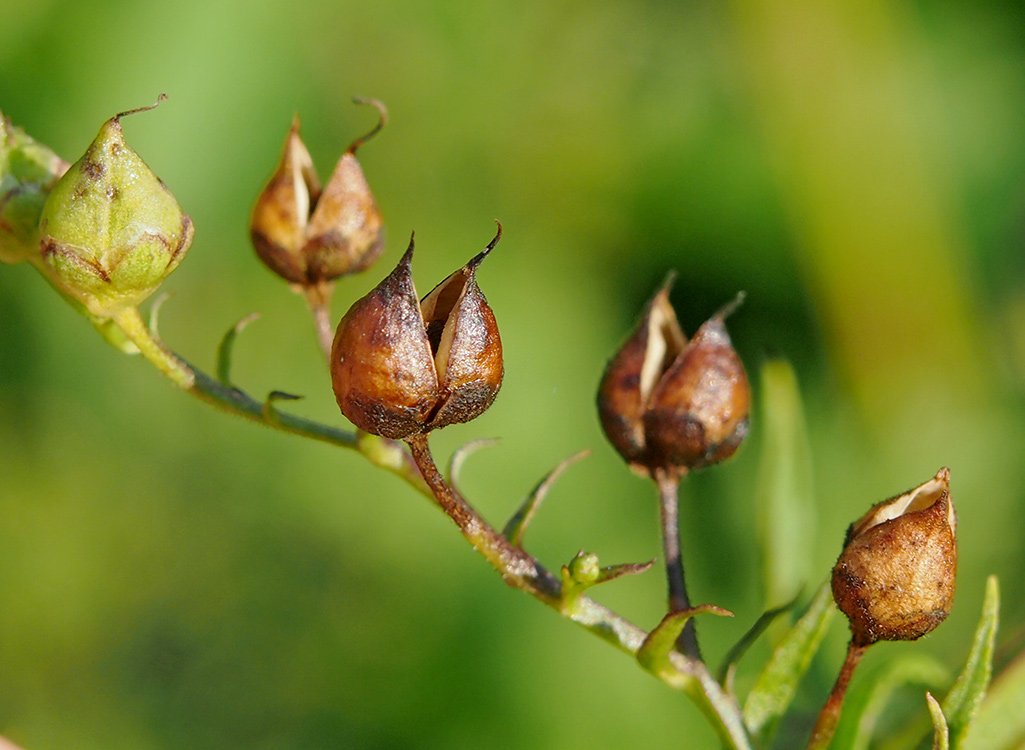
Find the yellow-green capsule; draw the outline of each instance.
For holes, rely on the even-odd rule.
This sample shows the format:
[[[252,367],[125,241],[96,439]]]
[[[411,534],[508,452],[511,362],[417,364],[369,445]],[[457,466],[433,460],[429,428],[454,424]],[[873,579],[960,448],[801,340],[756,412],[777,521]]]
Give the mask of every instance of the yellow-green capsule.
[[[40,247],[44,261],[52,268],[55,280],[67,294],[81,301],[92,314],[108,318],[124,308],[135,306],[151,294],[182,259],[193,237],[193,225],[173,195],[124,139],[120,119],[128,114],[153,108],[147,107],[120,113],[106,122],[81,159],[72,165],[51,191],[43,209],[40,225]]]

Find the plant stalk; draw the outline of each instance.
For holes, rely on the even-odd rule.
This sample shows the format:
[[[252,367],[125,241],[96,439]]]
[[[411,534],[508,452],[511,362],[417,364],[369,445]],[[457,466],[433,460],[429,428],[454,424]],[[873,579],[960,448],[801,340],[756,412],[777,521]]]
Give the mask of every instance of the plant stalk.
[[[586,596],[574,597],[574,606],[568,610],[562,606],[562,583],[522,548],[513,545],[490,525],[441,475],[432,456],[426,435],[417,435],[407,439],[415,463],[419,467],[439,506],[455,523],[472,546],[498,570],[508,584],[533,596],[566,617],[603,637],[608,638],[603,626],[595,628],[595,617],[609,611]],[[733,698],[725,693],[699,658],[673,653],[670,658],[683,679],[663,679],[666,683],[687,693],[710,720],[726,746],[740,750],[750,750],[751,746],[740,709]],[[627,649],[633,654],[640,647],[639,643]]]
[[[842,705],[850,680],[856,667],[867,649],[866,645],[855,645],[853,639],[849,644],[845,659],[831,692],[819,715],[807,746],[808,750],[826,750],[831,742],[841,715]]]
[[[334,288],[333,282],[325,282],[318,285],[303,287],[302,291],[305,297],[312,316],[319,346],[329,365],[333,342],[334,332],[331,320],[330,303]]]
[[[394,473],[422,493],[429,492],[418,471],[401,445],[375,437],[358,435],[272,408],[269,403],[256,400],[240,389],[228,386],[197,368],[165,346],[145,324],[136,308],[128,308],[118,313],[113,321],[138,348],[145,359],[183,391],[223,411],[277,430],[357,451],[373,463]]]
[[[129,307],[113,319],[146,360],[182,390],[216,408],[270,428],[356,451],[374,464],[391,471],[432,500],[456,523],[464,537],[502,576],[508,585],[526,592],[570,620],[629,655],[635,656],[649,633],[585,595],[575,596],[573,608],[562,607],[562,583],[523,549],[509,542],[472,508],[457,490],[444,480],[433,459],[425,435],[409,439],[409,452],[397,442],[360,432],[355,434],[277,410],[270,402],[260,402],[239,389],[224,385],[166,347],[143,321],[137,309]],[[688,693],[710,720],[726,746],[735,750],[752,750],[737,702],[722,691],[703,663],[674,651],[668,656],[677,673],[675,679],[656,674],[665,684]]]
[[[669,611],[677,611],[687,609],[692,606],[686,587],[684,569],[680,545],[678,501],[679,478],[675,473],[657,470],[654,477],[659,490],[661,527],[668,591]],[[678,641],[679,647],[685,655],[698,662],[702,661],[695,628],[695,617],[687,621]]]

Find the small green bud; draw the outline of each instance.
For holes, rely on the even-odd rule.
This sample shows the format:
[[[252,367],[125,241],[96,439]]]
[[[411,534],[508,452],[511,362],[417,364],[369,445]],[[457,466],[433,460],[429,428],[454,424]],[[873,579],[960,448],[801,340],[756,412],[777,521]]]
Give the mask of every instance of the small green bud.
[[[593,585],[598,582],[601,574],[601,569],[598,554],[579,551],[570,562],[568,566],[568,572],[573,581],[580,585],[589,586]]]
[[[38,253],[38,224],[46,197],[58,179],[69,166],[47,147],[37,142],[17,128],[0,112],[0,262],[15,263],[28,259]]]
[[[55,280],[68,294],[80,300],[91,313],[108,318],[122,308],[134,306],[146,298],[181,261],[193,237],[193,223],[181,209],[173,195],[125,141],[119,119],[129,114],[150,109],[157,105],[120,113],[106,122],[82,158],[68,169],[52,190],[44,206],[40,227],[40,246],[44,260],[52,269]]]

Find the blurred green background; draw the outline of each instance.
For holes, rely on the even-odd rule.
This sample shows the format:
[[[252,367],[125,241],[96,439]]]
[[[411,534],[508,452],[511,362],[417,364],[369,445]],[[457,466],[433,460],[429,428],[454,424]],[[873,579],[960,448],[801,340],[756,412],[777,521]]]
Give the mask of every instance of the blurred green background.
[[[324,178],[350,139],[372,126],[373,112],[349,104],[350,95],[376,96],[390,105],[392,124],[359,153],[391,233],[380,265],[339,285],[335,316],[386,273],[417,229],[416,277],[422,293],[482,247],[501,217],[506,237],[480,274],[506,342],[506,384],[496,404],[481,420],[436,435],[438,459],[469,438],[501,435],[501,445],[473,456],[464,472],[465,491],[499,524],[538,478],[562,457],[588,446],[595,454],[558,483],[528,539],[528,548],[553,567],[587,547],[608,563],[649,559],[659,554],[653,488],[632,476],[602,439],[592,403],[601,369],[668,268],[680,273],[673,299],[688,332],[742,288],[749,300],[729,325],[754,381],[768,354],[788,356],[803,386],[814,465],[815,531],[794,554],[811,588],[829,573],[848,523],[874,503],[951,467],[960,524],[959,594],[949,622],[919,644],[882,645],[867,657],[865,672],[906,653],[937,655],[952,669],[963,659],[988,572],[1003,577],[1002,660],[1023,647],[1025,490],[1022,474],[1025,301],[1025,14],[1018,3],[614,2],[426,3],[410,2],[7,2],[0,23],[0,110],[67,159],[77,159],[110,114],[171,95],[157,111],[125,120],[126,136],[192,215],[198,231],[188,258],[168,281],[161,333],[176,350],[209,369],[222,331],[250,310],[264,313],[237,344],[235,380],[258,396],[274,388],[307,395],[296,411],[341,425],[302,301],[257,263],[247,240],[248,210],[273,168],[293,113]],[[29,748],[613,748],[714,746],[714,737],[694,708],[609,648],[503,584],[421,497],[351,454],[290,438],[221,415],[175,391],[140,360],[117,355],[25,265],[0,267],[0,732]],[[756,410],[751,438],[734,460],[688,480],[681,516],[693,597],[734,609],[737,619],[703,625],[705,649],[715,660],[763,609],[753,507],[762,434]],[[597,594],[647,628],[662,615],[663,581],[655,571]],[[839,663],[846,631],[838,620],[802,691],[795,732],[814,715]],[[765,650],[740,671],[745,688]],[[924,717],[920,693],[907,702]]]

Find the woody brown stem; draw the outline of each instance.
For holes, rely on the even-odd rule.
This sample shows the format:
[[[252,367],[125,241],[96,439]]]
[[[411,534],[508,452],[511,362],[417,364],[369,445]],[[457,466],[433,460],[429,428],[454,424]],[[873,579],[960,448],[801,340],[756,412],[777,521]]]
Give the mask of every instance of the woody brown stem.
[[[417,435],[407,439],[413,459],[440,507],[458,526],[467,540],[501,573],[506,583],[527,593],[558,611],[565,617],[608,640],[614,633],[609,626],[636,632],[636,628],[586,596],[575,597],[572,611],[562,608],[562,584],[534,558],[519,547],[513,545],[476,512],[457,490],[444,480],[433,459],[426,435]],[[726,747],[742,749],[751,747],[737,703],[721,689],[699,658],[673,653],[669,657],[683,679],[680,683],[670,682],[688,693],[711,720]],[[618,636],[612,642],[635,654],[641,643],[627,643]]]
[[[661,527],[668,591],[668,603],[670,611],[678,611],[691,608],[691,604],[686,585],[680,543],[678,507],[679,478],[675,473],[657,470],[654,477],[659,490]],[[681,650],[685,655],[697,661],[702,661],[696,634],[694,619],[690,618],[680,636],[678,643]]]
[[[863,645],[856,645],[852,639],[849,645],[845,659],[831,692],[825,704],[821,710],[807,746],[808,750],[824,750],[829,747],[841,715],[842,705],[850,680],[867,647]]]
[[[552,606],[557,606],[561,599],[561,583],[536,560],[522,549],[513,545],[476,512],[457,490],[444,479],[438,469],[431,453],[426,435],[418,434],[407,439],[413,460],[418,468],[438,505],[457,525],[465,538],[498,570],[509,585],[527,592]]]

